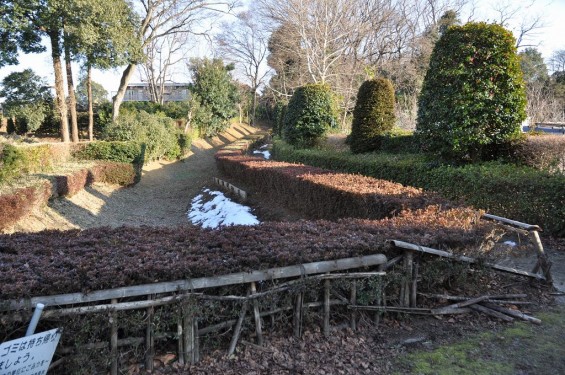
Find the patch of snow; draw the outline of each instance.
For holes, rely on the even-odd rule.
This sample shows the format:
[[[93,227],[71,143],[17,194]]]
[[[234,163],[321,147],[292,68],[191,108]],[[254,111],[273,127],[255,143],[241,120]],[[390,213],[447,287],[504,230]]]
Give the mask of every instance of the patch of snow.
[[[266,149],[270,147],[272,145],[268,144],[266,144],[262,146],[261,145],[260,149]]]
[[[517,243],[512,241],[505,241],[504,244],[509,246],[514,247],[518,244]]]
[[[260,151],[256,150],[252,152],[254,153],[252,154],[259,154],[263,155],[263,157],[267,160],[269,160],[271,156],[270,151],[266,150],[267,151]]]
[[[259,224],[259,220],[251,212],[250,208],[232,201],[221,192],[205,189],[202,193],[193,198],[191,202],[191,207],[187,215],[193,224],[200,225],[204,228],[217,228],[221,226],[236,225],[254,225]],[[213,198],[210,200],[205,198]]]

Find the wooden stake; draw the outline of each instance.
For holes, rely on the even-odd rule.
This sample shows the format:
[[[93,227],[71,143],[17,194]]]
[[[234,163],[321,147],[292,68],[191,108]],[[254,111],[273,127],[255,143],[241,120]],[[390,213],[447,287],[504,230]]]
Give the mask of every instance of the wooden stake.
[[[194,363],[195,363],[199,362],[200,358],[199,353],[199,347],[200,349],[199,342],[198,323],[198,319],[194,318],[193,321],[194,349],[193,347],[194,359]]]
[[[111,372],[110,370],[111,375],[118,375],[118,333],[117,318],[117,314],[115,311],[110,314],[111,332],[110,347],[111,351],[110,356],[111,354]],[[111,302],[113,305],[118,303],[117,299],[112,299]]]
[[[257,345],[262,346],[263,344],[262,326],[259,308],[259,304],[257,299],[253,299],[253,309],[254,313],[255,327],[257,339]],[[250,284],[251,291],[251,295],[255,294],[257,291],[255,281]]]
[[[401,306],[406,307],[410,307],[410,297],[412,280],[413,272],[412,267],[413,269],[413,253],[410,251],[405,251],[404,260],[405,277],[402,283],[401,294],[400,296]]]
[[[328,279],[324,281],[324,310],[323,331],[325,336],[329,336],[330,332],[330,279],[329,281]]]
[[[540,267],[546,280],[548,283],[552,283],[552,278],[550,270],[551,268],[551,263],[548,258],[544,250],[538,231],[534,230],[530,232],[531,239],[537,252],[538,260],[534,269],[531,273],[537,273]]]
[[[417,290],[418,270],[419,264],[416,262],[413,263],[412,272],[412,277],[410,289],[410,307],[416,307],[417,303]]]
[[[147,317],[146,336],[145,345],[146,343],[145,364],[145,369],[148,371],[153,371],[153,363],[155,351],[154,344],[154,331],[153,327],[154,307],[149,307],[147,310]],[[152,300],[151,294],[147,299]]]
[[[181,308],[181,313],[177,322],[177,326],[178,348],[178,361],[180,365],[184,365],[185,364],[184,357],[184,347],[183,343],[184,339],[183,332],[183,325],[182,310]]]
[[[351,305],[355,305],[357,304],[356,299],[357,292],[356,281],[352,281],[350,289],[350,299],[349,301]],[[356,310],[352,310],[351,312],[350,323],[351,329],[355,331],[357,328],[356,320],[357,318],[357,314]]]
[[[189,310],[190,306],[186,302],[183,306],[183,338],[184,360],[185,364],[189,363],[194,364],[195,357],[194,354],[195,342],[194,321],[194,317],[193,313]]]
[[[235,351],[236,346],[240,336],[243,324],[248,307],[249,302],[245,301],[242,306],[238,320],[236,324],[228,352],[228,357],[232,355]]]
[[[485,300],[489,298],[488,294],[480,297],[470,299],[450,305],[440,308],[436,309],[432,309],[432,313],[435,314],[441,314],[454,309],[459,309],[459,308],[475,304]]]
[[[302,313],[303,297],[303,293],[299,292],[296,297],[294,313],[293,319],[294,335],[295,337],[299,338],[301,337],[302,323]]]

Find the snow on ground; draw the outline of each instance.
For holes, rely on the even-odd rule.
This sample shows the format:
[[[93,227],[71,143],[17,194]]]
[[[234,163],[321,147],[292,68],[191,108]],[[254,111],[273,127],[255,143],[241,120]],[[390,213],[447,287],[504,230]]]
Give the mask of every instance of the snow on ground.
[[[510,240],[506,241],[505,240],[504,244],[509,246],[512,247],[516,247],[517,245],[517,243],[513,241],[508,241]]]
[[[260,223],[256,216],[253,215],[250,208],[234,202],[227,197],[221,192],[208,189],[204,189],[202,193],[193,198],[191,202],[191,207],[187,215],[190,221],[196,225],[200,225],[204,228],[218,228],[219,226],[236,225],[255,225]]]
[[[265,159],[269,160],[271,155],[269,150],[263,151],[256,150],[252,152],[254,153],[252,154],[262,154]]]

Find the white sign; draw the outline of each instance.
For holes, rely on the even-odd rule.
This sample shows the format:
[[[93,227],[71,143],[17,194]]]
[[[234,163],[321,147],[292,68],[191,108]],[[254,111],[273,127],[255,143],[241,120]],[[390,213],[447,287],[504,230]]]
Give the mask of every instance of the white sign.
[[[42,375],[46,374],[59,341],[61,334],[60,329],[53,329],[51,330],[17,339],[0,344],[0,375]]]

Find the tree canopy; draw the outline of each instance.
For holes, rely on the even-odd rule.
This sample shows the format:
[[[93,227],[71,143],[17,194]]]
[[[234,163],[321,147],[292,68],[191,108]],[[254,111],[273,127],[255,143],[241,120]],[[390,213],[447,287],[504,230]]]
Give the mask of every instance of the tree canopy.
[[[19,107],[27,105],[48,102],[52,102],[52,97],[49,86],[44,78],[40,77],[31,69],[27,69],[23,71],[11,73],[5,77],[0,85],[0,97],[5,99],[3,106],[4,113],[8,114],[13,110]]]

